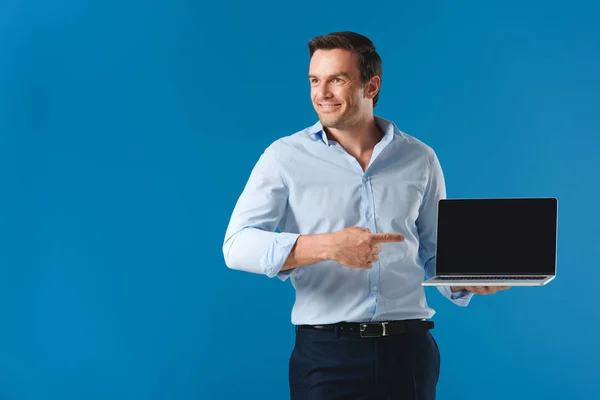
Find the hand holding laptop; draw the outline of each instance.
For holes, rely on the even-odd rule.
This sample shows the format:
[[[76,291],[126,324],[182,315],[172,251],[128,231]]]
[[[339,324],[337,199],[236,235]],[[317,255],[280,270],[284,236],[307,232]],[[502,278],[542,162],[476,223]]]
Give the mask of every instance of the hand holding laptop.
[[[451,289],[452,292],[458,292],[456,291],[466,290],[472,293],[485,295],[490,294],[494,294],[501,290],[506,290],[510,288],[510,286],[452,286]]]

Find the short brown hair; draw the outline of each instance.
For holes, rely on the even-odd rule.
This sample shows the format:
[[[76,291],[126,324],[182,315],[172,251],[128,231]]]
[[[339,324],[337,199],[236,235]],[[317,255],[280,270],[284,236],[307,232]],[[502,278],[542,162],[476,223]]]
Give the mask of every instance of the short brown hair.
[[[361,81],[364,84],[370,80],[373,76],[378,75],[381,79],[382,75],[382,61],[372,41],[363,35],[349,31],[335,32],[313,38],[308,43],[310,57],[312,57],[315,51],[320,49],[324,50],[341,49],[350,51],[356,54]],[[377,104],[379,97],[379,91],[373,99],[373,107]]]

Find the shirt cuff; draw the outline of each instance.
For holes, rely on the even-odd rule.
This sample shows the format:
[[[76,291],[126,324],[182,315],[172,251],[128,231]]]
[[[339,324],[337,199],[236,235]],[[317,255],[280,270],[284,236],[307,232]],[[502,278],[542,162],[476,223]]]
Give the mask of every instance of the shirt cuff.
[[[268,277],[271,278],[276,276],[283,281],[288,279],[293,270],[280,271],[293,248],[300,234],[288,233],[279,233],[274,239],[271,245],[263,255],[260,262],[263,273]]]
[[[450,294],[450,299],[456,303],[458,305],[463,306],[467,306],[469,303],[474,293],[463,289],[463,290],[458,291],[456,292],[452,292],[449,288]]]
[[[451,297],[453,300],[458,299],[464,297],[469,293],[468,291],[463,289],[463,290],[458,291],[454,292],[451,291]]]

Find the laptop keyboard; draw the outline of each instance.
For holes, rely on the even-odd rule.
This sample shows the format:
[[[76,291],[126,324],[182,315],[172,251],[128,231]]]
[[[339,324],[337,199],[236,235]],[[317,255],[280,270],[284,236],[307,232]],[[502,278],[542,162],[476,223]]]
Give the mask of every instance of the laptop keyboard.
[[[437,279],[444,280],[542,280],[546,278],[544,275],[543,277],[537,276],[493,276],[487,277],[481,276],[483,277],[437,277]]]

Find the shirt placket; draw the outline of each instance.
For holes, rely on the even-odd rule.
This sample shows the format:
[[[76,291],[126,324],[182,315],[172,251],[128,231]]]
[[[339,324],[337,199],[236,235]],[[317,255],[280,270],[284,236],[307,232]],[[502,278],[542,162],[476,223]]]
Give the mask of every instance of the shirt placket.
[[[362,178],[361,193],[362,215],[365,222],[364,226],[370,229],[371,233],[377,233],[373,192],[371,182],[372,184],[372,177],[364,174]],[[374,262],[372,267],[369,271],[370,290],[376,297],[379,292],[380,266],[379,260]]]
[[[370,229],[371,233],[377,233],[377,227],[375,221],[375,212],[374,199],[371,181],[371,177],[368,170],[364,172],[358,161],[344,150],[337,142],[331,143],[335,148],[344,153],[352,167],[361,173],[361,182],[360,188],[361,196],[361,217],[364,222],[364,226]],[[380,298],[379,294],[380,287],[379,283],[380,279],[380,260],[374,262],[372,267],[369,271],[369,287],[372,294],[378,299]],[[381,311],[381,306],[378,301],[374,311],[374,315]],[[376,146],[376,150],[373,154],[373,159],[381,150],[381,146]]]

